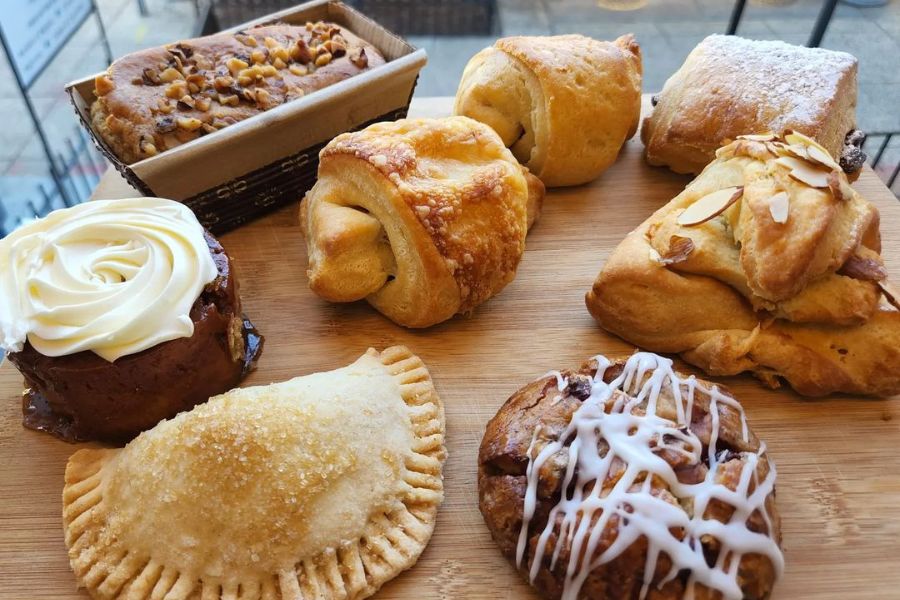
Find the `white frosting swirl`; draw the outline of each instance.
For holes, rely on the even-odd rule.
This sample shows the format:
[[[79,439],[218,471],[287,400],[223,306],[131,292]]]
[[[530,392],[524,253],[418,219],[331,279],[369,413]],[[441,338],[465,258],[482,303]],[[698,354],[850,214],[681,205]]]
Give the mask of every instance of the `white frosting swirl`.
[[[24,225],[0,241],[0,347],[9,352],[20,351],[27,339],[38,352],[48,356],[61,356],[89,350],[109,361],[153,347],[165,341],[193,335],[194,328],[189,312],[205,286],[217,276],[217,268],[204,238],[203,230],[192,211],[178,202],[156,198],[136,198],[130,199],[94,201],[52,212],[44,218]]]

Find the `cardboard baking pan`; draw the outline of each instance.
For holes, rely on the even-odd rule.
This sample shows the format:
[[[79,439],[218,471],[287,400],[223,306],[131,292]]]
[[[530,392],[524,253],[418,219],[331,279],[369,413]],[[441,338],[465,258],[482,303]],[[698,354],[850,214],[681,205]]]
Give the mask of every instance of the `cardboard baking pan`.
[[[274,207],[299,200],[315,181],[320,149],[335,136],[343,132],[362,128],[373,122],[403,118],[406,114],[419,72],[427,60],[425,51],[414,47],[347,5],[334,0],[315,0],[290,9],[271,14],[228,30],[237,31],[251,26],[278,21],[291,24],[303,24],[309,21],[330,21],[347,28],[376,47],[387,60],[385,64],[202,137],[129,165],[120,160],[91,127],[90,107],[94,100],[94,75],[67,84],[66,90],[81,121],[100,150],[135,188],[144,194],[182,201],[192,209],[204,225],[215,233],[224,232],[263,214]]]

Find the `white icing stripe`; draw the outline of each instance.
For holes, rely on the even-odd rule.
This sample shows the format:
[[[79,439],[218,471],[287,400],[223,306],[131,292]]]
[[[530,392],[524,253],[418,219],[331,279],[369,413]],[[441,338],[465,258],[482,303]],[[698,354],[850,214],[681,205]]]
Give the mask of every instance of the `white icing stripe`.
[[[776,470],[770,461],[766,479],[759,481],[755,470],[766,449],[763,443],[757,453],[741,453],[745,460],[735,491],[715,481],[719,463],[716,448],[719,432],[719,403],[739,412],[744,442],[749,440],[749,431],[741,404],[713,388],[707,389],[693,377],[677,378],[669,359],[648,353],[636,353],[628,360],[621,374],[607,385],[602,379],[611,362],[603,356],[596,357],[598,364],[590,395],[574,413],[565,431],[534,455],[541,426],[536,427],[529,449],[523,517],[516,554],[517,565],[521,566],[528,541],[529,524],[535,513],[539,472],[547,460],[561,451],[569,453],[560,501],[551,509],[546,526],[538,538],[528,574],[533,582],[544,560],[546,547],[559,518],[559,532],[549,567],[554,569],[562,546],[570,545],[562,600],[575,600],[591,570],[614,559],[643,536],[648,544],[641,598],[646,597],[662,553],[672,561],[672,568],[659,583],[660,587],[685,570],[690,572],[684,596],[693,599],[697,583],[720,592],[725,598],[741,600],[743,596],[736,577],[742,556],[751,553],[769,557],[779,578],[784,568],[782,552],[771,536],[750,531],[746,521],[758,510],[771,533],[772,523],[764,502],[774,489]],[[702,457],[703,445],[689,427],[693,412],[694,394],[697,389],[710,397],[711,437],[706,457]],[[679,482],[673,467],[658,454],[663,449],[689,456],[692,464],[699,464],[705,459],[709,469],[704,480],[696,485]],[[660,479],[677,498],[693,500],[693,515],[651,493],[653,478]],[[664,385],[668,386],[676,405],[676,422],[656,415],[657,402]],[[703,518],[708,506],[715,499],[735,508],[729,522]],[[712,568],[707,564],[700,539],[707,534],[720,542],[719,558]],[[618,532],[613,542],[596,557],[601,538],[612,518],[618,519]],[[634,409],[645,404],[645,414],[634,414]],[[682,540],[672,534],[672,529],[685,532]],[[610,490],[606,479],[617,479]],[[608,450],[601,454],[601,439]],[[635,396],[629,401],[621,392]]]
[[[21,351],[27,338],[37,351],[47,356],[63,356],[89,349],[110,362],[172,339],[192,336],[194,327],[189,312],[205,286],[217,276],[217,269],[204,238],[203,229],[192,212],[181,203],[155,197],[89,202],[53,212],[16,230],[0,241],[0,348],[12,352]]]
[[[567,379],[563,377],[560,371],[556,370],[552,370],[545,374],[541,379],[547,377],[555,377],[558,391],[562,391],[567,387],[568,383]]]

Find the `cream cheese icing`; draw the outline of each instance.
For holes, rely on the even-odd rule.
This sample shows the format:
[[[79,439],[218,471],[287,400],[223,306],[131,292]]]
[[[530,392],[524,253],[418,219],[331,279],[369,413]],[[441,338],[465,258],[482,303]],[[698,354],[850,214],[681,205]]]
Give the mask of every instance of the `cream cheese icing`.
[[[111,362],[170,340],[193,335],[193,323],[189,312],[205,286],[217,276],[217,269],[204,238],[204,230],[190,209],[180,203],[158,197],[94,201],[55,211],[16,230],[0,241],[0,348],[8,352],[21,351],[27,339],[38,352],[47,356],[62,356],[88,350]]]
[[[575,600],[593,568],[615,559],[642,536],[649,542],[641,598],[647,597],[660,554],[668,555],[673,567],[658,585],[663,585],[683,571],[689,571],[684,598],[695,598],[698,584],[719,592],[724,599],[739,600],[743,595],[736,575],[743,555],[752,553],[769,557],[778,578],[784,570],[783,554],[773,536],[749,530],[747,520],[757,510],[772,532],[772,523],[765,502],[774,489],[776,470],[770,460],[767,475],[760,481],[756,468],[766,451],[763,443],[757,452],[748,452],[736,490],[725,487],[716,478],[721,460],[716,449],[719,431],[718,404],[728,405],[740,414],[743,439],[747,442],[749,433],[741,404],[713,387],[707,388],[692,376],[684,379],[676,376],[671,359],[640,351],[629,358],[621,374],[607,385],[602,378],[612,363],[603,356],[594,357],[598,364],[589,396],[577,410],[563,433],[538,451],[537,442],[541,427],[537,426],[528,449],[527,484],[516,557],[517,565],[522,566],[528,539],[530,522],[535,515],[539,472],[545,463],[560,452],[567,454],[567,465],[560,501],[552,508],[545,527],[541,532],[528,571],[533,583],[546,554],[548,543],[555,531],[560,536],[551,555],[551,568],[556,564],[565,541],[571,545],[561,600]],[[706,461],[708,469],[705,479],[697,484],[681,484],[670,464],[657,454],[661,448],[690,456],[694,462]],[[689,429],[697,389],[710,397],[711,439],[705,457],[699,438]],[[692,514],[653,495],[650,487],[654,477],[664,482],[679,498],[691,498]],[[662,388],[668,387],[675,402],[676,422],[655,414]],[[735,507],[732,517],[725,523],[705,516],[707,506],[716,499]],[[708,536],[716,537],[721,547],[716,564],[708,564],[700,540]],[[598,553],[601,534],[614,516],[618,517],[616,538],[610,547]],[[595,483],[606,481],[616,458],[625,464],[624,472],[611,489]],[[601,439],[609,449],[601,454]],[[616,391],[635,395],[631,400]],[[683,530],[683,539],[672,533]]]

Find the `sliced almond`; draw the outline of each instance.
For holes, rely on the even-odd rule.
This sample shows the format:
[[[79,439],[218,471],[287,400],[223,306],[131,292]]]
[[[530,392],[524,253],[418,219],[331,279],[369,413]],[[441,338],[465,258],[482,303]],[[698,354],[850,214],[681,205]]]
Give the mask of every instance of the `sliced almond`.
[[[813,147],[817,148],[828,155],[827,150],[819,144],[812,138],[806,135],[791,129],[786,129],[784,132],[784,138],[787,143],[801,145],[807,147]]]
[[[900,311],[900,291],[896,290],[888,281],[884,280],[882,281],[878,281],[877,284],[888,302],[896,309]]]
[[[743,139],[739,139],[731,145],[732,149],[734,155],[744,156],[757,159],[764,162],[770,158],[771,150],[765,142]]]
[[[737,186],[718,190],[699,199],[685,209],[676,220],[677,224],[688,227],[698,225],[706,222],[719,215],[743,196],[743,186]]]
[[[776,163],[787,168],[791,170],[801,167],[805,165],[804,161],[794,156],[785,156],[783,155],[776,159]]]
[[[763,134],[757,134],[743,135],[737,136],[737,139],[742,139],[746,140],[768,142],[777,140],[777,136],[772,132],[768,132]]]
[[[686,237],[676,235],[672,235],[669,242],[669,246],[665,253],[660,256],[659,262],[664,265],[676,264],[685,261],[694,249],[694,245],[691,239]]]
[[[856,254],[852,254],[838,271],[839,274],[855,279],[867,281],[883,281],[887,276],[886,268],[876,259],[862,257]]]
[[[827,179],[828,173],[809,167],[804,167],[802,168],[792,170],[789,174],[791,177],[814,188],[824,188],[828,187],[828,183]]]
[[[784,145],[783,148],[785,152],[788,156],[792,156],[806,161],[810,160],[809,155],[805,146],[794,144],[789,145]]]
[[[823,166],[833,170],[840,170],[839,164],[831,157],[829,153],[817,146],[810,146],[806,148],[807,154],[809,159]]]
[[[829,172],[823,171],[813,166],[807,162],[794,157],[786,156],[782,156],[775,162],[790,169],[789,175],[794,179],[815,188],[828,188],[828,178]]]
[[[786,192],[782,191],[775,194],[769,199],[769,212],[774,222],[781,224],[787,223],[789,213],[790,201],[789,196]]]

